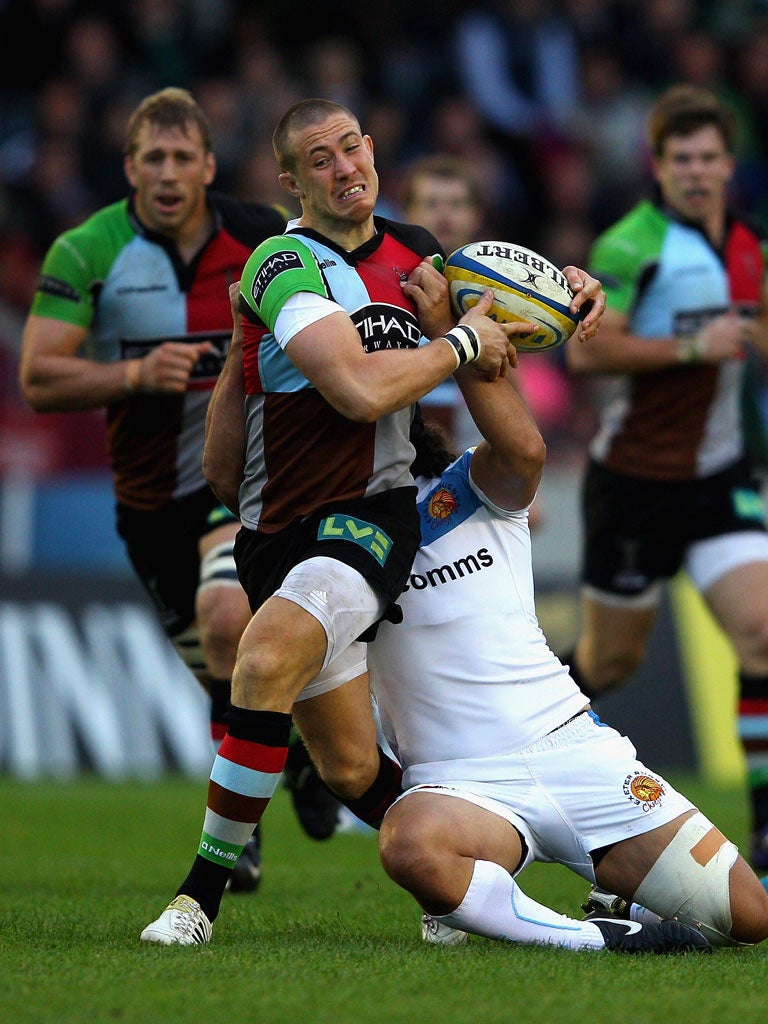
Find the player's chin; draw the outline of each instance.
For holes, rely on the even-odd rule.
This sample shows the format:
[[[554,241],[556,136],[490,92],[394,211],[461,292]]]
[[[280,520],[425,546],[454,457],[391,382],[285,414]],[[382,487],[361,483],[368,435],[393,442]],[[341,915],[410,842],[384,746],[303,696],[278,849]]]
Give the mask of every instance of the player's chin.
[[[342,204],[342,210],[345,218],[355,223],[362,223],[373,215],[376,200],[372,201],[366,196],[357,196],[354,201],[346,202]]]

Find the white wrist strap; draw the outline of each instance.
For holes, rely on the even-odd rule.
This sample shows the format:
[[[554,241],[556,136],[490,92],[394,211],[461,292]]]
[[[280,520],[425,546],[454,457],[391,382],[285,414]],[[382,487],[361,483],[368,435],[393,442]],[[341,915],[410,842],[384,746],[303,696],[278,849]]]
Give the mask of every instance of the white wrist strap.
[[[480,337],[475,329],[465,324],[457,324],[455,328],[445,334],[445,338],[454,348],[457,358],[456,368],[466,363],[473,362],[478,359],[481,349]]]

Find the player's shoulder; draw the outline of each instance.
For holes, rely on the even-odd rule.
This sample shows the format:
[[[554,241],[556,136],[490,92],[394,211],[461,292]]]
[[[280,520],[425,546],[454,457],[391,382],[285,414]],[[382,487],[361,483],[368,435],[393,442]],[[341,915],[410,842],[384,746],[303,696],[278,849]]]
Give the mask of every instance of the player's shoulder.
[[[328,291],[312,249],[308,241],[293,234],[284,234],[269,237],[259,244],[246,262],[241,278],[241,298],[254,314],[272,327],[278,312],[289,297],[297,292],[310,292],[325,296]]]
[[[96,211],[79,224],[67,229],[54,240],[46,256],[46,264],[55,263],[63,268],[71,264],[80,268],[99,266],[101,274],[119,251],[135,237],[136,232],[129,215],[128,199],[123,199]]]
[[[651,200],[645,199],[639,202],[622,216],[598,235],[595,241],[596,246],[612,244],[636,240],[639,232],[642,238],[651,233],[656,234],[665,231],[669,225],[669,219],[658,205]]]
[[[279,233],[265,238],[255,247],[244,268],[243,279],[266,275],[270,279],[286,270],[316,270],[317,264],[309,241],[292,233]]]
[[[740,228],[755,239],[759,244],[765,244],[768,240],[768,231],[761,221],[754,216],[740,211],[729,216],[731,229],[736,228]]]
[[[383,230],[393,238],[410,249],[421,258],[427,257],[439,253],[444,256],[442,247],[433,234],[422,226],[414,224],[398,222],[390,219],[376,217],[376,224],[379,231]]]
[[[288,211],[283,207],[273,204],[268,204],[246,201],[212,190],[209,194],[209,200],[219,216],[223,226],[234,238],[252,248],[256,247],[261,241],[284,230],[288,217]]]
[[[629,268],[642,266],[661,252],[664,238],[671,222],[658,205],[649,200],[643,200],[607,228],[595,239],[590,256],[589,265],[593,272],[603,272],[606,265],[617,264]]]

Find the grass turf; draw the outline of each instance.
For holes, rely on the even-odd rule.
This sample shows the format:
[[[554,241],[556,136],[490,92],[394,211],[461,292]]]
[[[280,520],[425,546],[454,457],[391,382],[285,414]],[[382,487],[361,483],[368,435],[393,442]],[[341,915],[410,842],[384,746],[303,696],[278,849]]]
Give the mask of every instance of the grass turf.
[[[23,1024],[142,1024],[221,1023],[238,1020],[263,1024],[389,1024],[444,1019],[452,1024],[601,1024],[739,1020],[740,1024],[764,1024],[766,947],[718,951],[711,957],[627,957],[505,945],[476,938],[457,948],[431,947],[420,942],[417,906],[385,877],[378,863],[374,834],[342,834],[320,844],[305,837],[294,818],[286,792],[278,792],[264,823],[264,879],[257,895],[227,895],[209,947],[162,948],[140,944],[138,933],[166,904],[191,863],[202,819],[205,783],[171,778],[153,783],[112,784],[95,779],[32,784],[0,779],[0,1004],[3,1020]],[[520,879],[529,895],[576,917],[588,886],[562,867],[535,864]],[[746,805],[742,790],[709,790],[692,780],[673,779],[738,843],[746,837]]]

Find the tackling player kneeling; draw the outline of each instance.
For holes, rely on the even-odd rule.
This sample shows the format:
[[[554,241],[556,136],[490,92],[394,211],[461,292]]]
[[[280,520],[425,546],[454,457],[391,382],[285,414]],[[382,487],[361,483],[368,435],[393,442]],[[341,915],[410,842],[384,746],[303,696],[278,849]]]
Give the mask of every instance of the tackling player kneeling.
[[[369,671],[384,733],[402,765],[405,792],[388,810],[380,830],[380,854],[387,874],[413,895],[425,913],[423,933],[426,940],[453,943],[469,932],[503,941],[634,952],[709,951],[712,944],[754,944],[768,936],[768,893],[733,844],[683,795],[639,761],[631,741],[599,720],[565,667],[548,646],[536,619],[528,512],[540,479],[546,453],[541,436],[513,385],[504,378],[483,382],[469,367],[455,374],[484,441],[454,461],[431,429],[418,428],[413,438],[422,538],[408,586],[399,601],[404,620],[395,626],[384,622],[368,651]],[[538,904],[522,892],[515,879],[529,862],[559,862],[624,902],[624,920],[615,916],[614,897],[591,896],[588,919],[578,921]],[[485,552],[482,567],[471,564],[467,551]],[[418,586],[421,578],[439,581],[436,586]]]

